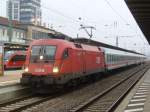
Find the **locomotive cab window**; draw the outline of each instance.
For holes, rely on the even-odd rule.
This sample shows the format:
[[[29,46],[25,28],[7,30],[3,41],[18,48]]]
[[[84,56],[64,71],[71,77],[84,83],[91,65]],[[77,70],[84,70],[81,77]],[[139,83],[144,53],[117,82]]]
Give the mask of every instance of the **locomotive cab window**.
[[[42,48],[42,46],[34,45],[36,46],[32,46],[31,55],[30,61],[33,63],[36,63],[40,54],[41,54]]]
[[[31,59],[30,61],[33,63],[39,62],[39,60],[42,61],[48,61],[56,59],[55,58],[56,46],[51,46],[53,45],[49,46],[51,45],[41,46],[43,45],[39,46],[41,45],[35,45],[37,46],[32,46]]]
[[[44,52],[44,56],[45,58],[43,59],[48,60],[54,60],[55,56],[56,46],[45,46]]]

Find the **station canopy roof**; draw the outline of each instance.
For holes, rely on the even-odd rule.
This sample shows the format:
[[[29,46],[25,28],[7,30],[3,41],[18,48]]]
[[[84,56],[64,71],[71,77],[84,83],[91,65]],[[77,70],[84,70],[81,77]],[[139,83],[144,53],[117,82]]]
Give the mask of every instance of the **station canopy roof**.
[[[150,45],[150,0],[125,0],[125,1],[127,4],[130,10],[134,17],[141,29],[147,39]]]

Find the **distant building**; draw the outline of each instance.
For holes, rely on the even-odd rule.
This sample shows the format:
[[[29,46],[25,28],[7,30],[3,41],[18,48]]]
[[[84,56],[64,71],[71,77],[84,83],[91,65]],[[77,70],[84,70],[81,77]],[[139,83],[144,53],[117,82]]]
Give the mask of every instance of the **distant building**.
[[[38,39],[44,39],[53,38],[69,40],[72,38],[66,35],[51,29],[43,27],[43,26],[36,25],[32,24],[28,24],[22,23],[18,21],[15,20],[9,21],[8,18],[0,17],[0,43],[3,42],[5,43],[6,42],[12,43],[27,44],[31,42],[31,40]]]
[[[24,23],[32,23],[37,25],[41,25],[41,0],[20,0],[20,21]]]
[[[0,18],[0,42],[8,42],[23,43],[27,43],[34,39],[42,39],[51,38],[50,34],[52,35],[56,34],[56,31],[52,30],[48,28],[45,28],[45,27],[32,24],[25,24],[15,20],[13,20],[10,22],[7,18],[1,17]],[[11,22],[11,26],[10,24]]]
[[[10,0],[8,1],[7,2],[7,17],[11,19],[11,20],[15,20],[19,21],[20,19],[20,0]]]
[[[13,20],[17,20],[23,22],[21,23],[32,24],[41,25],[41,0],[8,0],[7,5],[7,14],[8,18],[12,19]]]

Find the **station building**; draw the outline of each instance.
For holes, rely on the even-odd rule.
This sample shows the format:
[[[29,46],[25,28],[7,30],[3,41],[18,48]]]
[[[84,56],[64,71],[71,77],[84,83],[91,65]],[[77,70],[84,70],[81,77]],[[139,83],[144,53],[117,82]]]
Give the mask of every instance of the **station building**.
[[[32,40],[37,39],[55,38],[70,40],[72,38],[66,35],[51,29],[44,27],[46,26],[41,26],[33,24],[30,24],[22,23],[16,20],[9,21],[8,18],[0,17],[0,45],[3,46],[4,46],[4,53],[5,51],[18,50],[26,50]]]
[[[10,35],[9,37],[10,34],[11,36],[10,42],[24,43],[26,42],[22,39],[24,38],[28,35],[26,35],[27,30],[24,28],[20,26],[15,25],[18,24],[18,21],[13,20],[11,23],[11,27],[9,24],[9,22],[7,18],[0,17],[0,42],[9,42]],[[11,30],[11,35],[10,32],[10,28]]]
[[[19,24],[26,29],[26,40],[30,40],[28,41],[35,39],[39,39],[50,38],[49,34],[56,34],[56,31],[55,30],[51,30],[51,29],[45,27],[32,24]]]
[[[24,43],[28,44],[30,40],[35,39],[50,38],[50,35],[48,34],[55,34],[58,33],[54,30],[48,29],[50,28],[45,28],[44,26],[40,26],[32,24],[24,24],[18,21],[14,20],[10,21],[6,18],[2,17],[0,17],[0,42],[6,43],[7,42],[13,43],[16,42],[14,43],[26,44]]]

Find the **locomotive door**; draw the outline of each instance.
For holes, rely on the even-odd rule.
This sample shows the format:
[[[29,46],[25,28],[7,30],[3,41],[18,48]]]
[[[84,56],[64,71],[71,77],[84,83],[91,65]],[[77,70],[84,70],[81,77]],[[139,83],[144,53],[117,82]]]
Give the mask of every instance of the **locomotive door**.
[[[82,49],[75,49],[77,50],[72,50],[72,61],[71,59],[72,63],[72,69],[73,73],[78,74],[83,74],[84,69],[83,71],[83,65],[84,67],[83,62],[84,58],[83,57],[83,53]]]
[[[82,63],[83,73],[86,73],[86,51],[83,51],[82,54],[82,59],[83,65]]]

